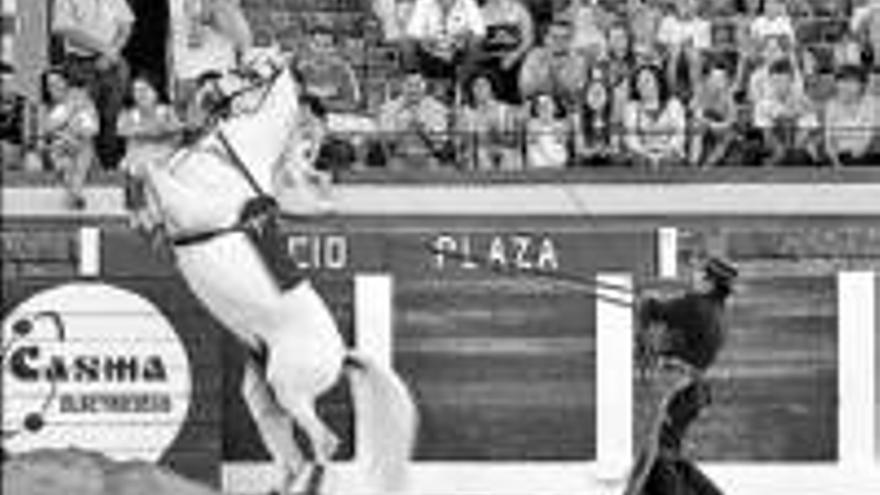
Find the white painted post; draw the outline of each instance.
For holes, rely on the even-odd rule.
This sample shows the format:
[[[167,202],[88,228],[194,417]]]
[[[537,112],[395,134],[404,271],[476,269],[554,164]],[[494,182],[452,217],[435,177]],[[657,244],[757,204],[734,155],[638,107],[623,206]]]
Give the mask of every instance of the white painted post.
[[[355,331],[357,348],[382,364],[391,365],[393,349],[392,341],[393,337],[392,319],[393,315],[393,281],[391,275],[377,274],[356,274],[355,279]]]
[[[678,274],[678,229],[675,227],[662,227],[657,230],[657,254],[658,274],[659,278],[677,278]]]
[[[860,469],[872,467],[874,456],[874,419],[873,411],[876,374],[874,350],[874,343],[876,328],[875,320],[876,314],[875,275],[871,272],[843,272],[838,274],[839,396],[839,463],[843,468]]]
[[[391,275],[380,274],[356,274],[354,280],[355,288],[354,292],[355,346],[359,351],[366,354],[381,364],[391,366],[393,351],[393,281]],[[370,426],[361,422],[364,416],[356,413],[355,418],[355,457],[354,462],[359,464],[367,460],[359,458],[361,449],[357,445],[363,445],[362,433]]]
[[[601,479],[619,479],[624,477],[632,461],[633,442],[632,438],[633,398],[633,315],[631,307],[603,300],[601,295],[630,302],[633,295],[602,286],[605,284],[632,288],[632,275],[601,273],[596,276],[599,283],[598,293],[600,297],[596,298],[597,366],[597,458],[596,475]]]
[[[79,233],[79,275],[85,277],[96,277],[100,275],[101,267],[101,233],[99,227],[81,227]]]

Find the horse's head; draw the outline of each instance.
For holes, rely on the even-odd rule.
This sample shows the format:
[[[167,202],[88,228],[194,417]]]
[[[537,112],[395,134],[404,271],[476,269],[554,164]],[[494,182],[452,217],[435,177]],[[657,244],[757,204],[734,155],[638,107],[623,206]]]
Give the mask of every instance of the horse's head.
[[[291,74],[287,58],[277,48],[255,48],[244,54],[240,65],[228,71],[208,73],[201,78],[196,102],[203,115],[200,123],[205,141],[221,139],[232,164],[238,166],[250,174],[263,193],[271,191],[273,170],[291,138],[296,132],[299,110],[299,89]]]
[[[260,112],[277,78],[281,77],[287,69],[287,58],[276,48],[253,48],[242,57],[241,64],[227,71],[209,71],[201,75],[197,83],[196,104],[208,117],[208,121],[214,124],[227,120]]]

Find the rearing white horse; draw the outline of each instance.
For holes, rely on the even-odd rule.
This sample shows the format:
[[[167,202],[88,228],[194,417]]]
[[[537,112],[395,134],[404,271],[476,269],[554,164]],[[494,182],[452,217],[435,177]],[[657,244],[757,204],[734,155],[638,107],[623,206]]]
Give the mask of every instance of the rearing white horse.
[[[148,187],[158,202],[169,236],[187,241],[174,244],[177,265],[190,288],[215,317],[255,353],[246,366],[242,394],[278,470],[277,489],[286,494],[304,466],[293,435],[291,419],[303,428],[312,446],[315,466],[308,484],[310,492],[317,492],[323,470],[337,448],[338,438],[315,413],[315,399],[334,385],[345,371],[353,381],[355,412],[370,427],[363,434],[367,445],[357,445],[358,453],[368,459],[372,488],[382,493],[401,489],[414,442],[417,414],[412,398],[400,377],[391,369],[346,348],[325,302],[305,278],[286,291],[279,287],[248,234],[242,211],[258,197],[278,193],[272,189],[285,161],[298,160],[297,150],[310,148],[296,128],[300,122],[299,89],[281,56],[264,54],[249,63],[246,70],[222,75],[217,82],[230,111],[193,146],[175,155],[167,165],[148,169]]]

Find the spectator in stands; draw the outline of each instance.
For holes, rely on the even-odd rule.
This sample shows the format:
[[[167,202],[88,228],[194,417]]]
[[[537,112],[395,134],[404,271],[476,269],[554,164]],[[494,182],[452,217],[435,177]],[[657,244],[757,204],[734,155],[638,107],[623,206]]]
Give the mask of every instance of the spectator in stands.
[[[436,98],[428,94],[425,79],[419,72],[407,74],[404,81],[401,95],[385,103],[380,110],[379,125],[380,135],[385,162],[391,168],[400,170],[405,167],[428,168],[436,168],[451,158],[448,151],[450,143],[448,133],[448,108]]]
[[[660,23],[657,36],[659,43],[665,48],[668,83],[679,96],[685,99],[689,99],[702,71],[704,54],[711,46],[711,23],[698,15],[697,10],[696,0],[676,0],[676,13],[665,16]]]
[[[760,101],[768,99],[773,92],[770,67],[777,62],[784,61],[789,64],[793,72],[793,86],[799,94],[804,94],[805,90],[803,78],[792,45],[786,36],[777,35],[764,38],[760,65],[749,75],[747,97],[750,104],[755,105]]]
[[[738,136],[736,125],[738,117],[738,109],[734,99],[733,89],[727,69],[723,64],[717,63],[709,67],[704,81],[699,87],[692,102],[693,120],[693,138],[690,151],[692,163],[710,167],[720,164],[729,153]]]
[[[612,113],[611,117],[613,125],[618,129],[622,128],[625,109],[628,104],[631,92],[631,84],[633,72],[636,67],[631,47],[631,38],[626,23],[619,22],[610,26],[608,33],[608,55],[605,66],[607,80],[610,87],[612,102]]]
[[[870,63],[867,51],[863,49],[863,45],[854,33],[848,32],[833,46],[833,66],[835,69],[850,65],[869,67]]]
[[[517,78],[524,58],[535,43],[535,28],[532,16],[520,0],[487,0],[482,9],[482,14],[486,27],[486,38],[472,51],[465,79],[469,81],[476,74],[490,70],[493,74],[493,80],[497,81],[498,95],[502,100],[517,104],[520,100]]]
[[[349,62],[336,49],[331,28],[325,25],[317,25],[311,33],[309,46],[304,55],[297,61],[296,66],[304,81],[306,92],[319,98],[330,113],[350,113],[357,110],[361,102],[360,86],[354,70]]]
[[[626,15],[632,38],[633,36],[632,50],[639,65],[646,64],[660,64],[662,57],[658,50],[658,43],[657,36],[659,27],[663,14],[656,4],[657,0],[628,0]]]
[[[416,0],[406,31],[407,37],[414,42],[413,50],[418,67],[426,77],[451,80],[458,84],[463,75],[459,73],[459,68],[470,52],[486,35],[486,25],[476,0]]]
[[[619,143],[622,129],[616,126],[612,120],[613,100],[610,86],[605,72],[599,69],[594,69],[584,89],[582,100],[575,115],[575,151],[578,157],[577,164],[591,166],[602,166],[612,164],[620,149]]]
[[[852,13],[850,21],[850,30],[855,33],[859,32],[865,27],[865,23],[880,10],[880,0],[854,0],[853,5]]]
[[[160,83],[150,76],[143,74],[133,78],[129,106],[120,113],[117,125],[117,133],[127,140],[126,154],[120,165],[128,179],[126,191],[126,202],[131,212],[131,226],[149,231],[160,221],[156,205],[147,199],[144,184],[146,170],[149,163],[162,164],[166,162],[177,148],[183,128],[174,110],[159,93]]]
[[[87,91],[79,81],[73,77],[68,78],[61,70],[49,70],[43,77],[43,95],[46,106],[46,117],[42,131],[46,151],[53,168],[60,173],[67,195],[68,205],[75,209],[83,209],[86,205],[83,191],[87,176],[96,159],[94,141],[100,130],[100,123],[97,110]]]
[[[877,90],[874,94],[880,94],[880,0],[870,0],[854,11],[851,22],[851,28],[861,42],[867,55],[867,59],[871,61],[871,72],[876,82],[874,85]]]
[[[798,88],[795,69],[791,61],[783,59],[775,61],[769,68],[769,89],[755,102],[754,117],[754,126],[762,131],[766,155],[765,165],[775,165],[782,164],[803,165],[815,162],[817,158],[816,133],[819,126],[817,115],[813,104],[802,90]]]
[[[824,114],[824,144],[825,152],[833,167],[845,165],[877,165],[877,157],[872,155],[872,145],[876,145],[880,123],[880,107],[875,96],[866,93],[866,74],[860,67],[851,65],[840,67],[836,76],[836,92],[834,97],[827,102]]]
[[[406,35],[407,26],[409,22],[414,6],[415,0],[372,0],[372,11],[381,24],[385,40],[389,42],[395,42],[403,40]]]
[[[495,95],[492,82],[489,77],[481,76],[473,80],[470,88],[471,104],[463,113],[462,120],[471,153],[475,162],[475,168],[479,170],[522,170],[522,158],[520,134],[520,117],[518,108],[499,100]]]
[[[100,128],[96,143],[98,155],[103,166],[107,168],[115,167],[124,152],[124,144],[115,133],[115,124],[128,88],[129,70],[122,53],[129,40],[135,18],[126,0],[96,0],[85,2],[78,0],[55,0],[54,5],[52,32],[63,40],[65,72],[75,80],[84,82],[99,112]]]
[[[565,117],[564,108],[559,104],[551,93],[539,93],[532,98],[530,116],[526,124],[526,147],[527,169],[561,169],[567,166],[569,162],[573,131],[571,121]]]
[[[639,68],[634,74],[632,85],[632,97],[624,115],[625,131],[625,143],[627,151],[635,165],[647,167],[654,171],[664,166],[682,163],[686,158],[686,117],[684,105],[669,91],[662,69],[656,66],[646,65]]]
[[[571,41],[571,50],[585,57],[588,66],[592,66],[606,57],[608,41],[606,35],[611,19],[610,14],[599,4],[598,0],[571,0],[569,6],[559,15],[563,18],[569,20],[573,28],[574,34]]]
[[[171,12],[170,41],[175,100],[178,111],[189,120],[195,118],[190,112],[198,112],[198,108],[193,103],[200,76],[213,72],[221,72],[234,68],[237,64],[238,55],[253,44],[253,36],[240,5],[240,0],[182,0],[170,3]]]
[[[571,24],[563,20],[556,20],[548,28],[541,44],[530,51],[523,64],[519,78],[520,94],[527,99],[531,99],[540,94],[549,94],[561,101],[563,106],[568,108],[572,105],[585,81],[587,73],[584,58],[570,51],[572,32]]]
[[[753,19],[750,25],[750,36],[759,43],[768,37],[775,36],[783,36],[788,38],[789,42],[794,45],[797,40],[794,23],[789,13],[787,0],[764,0],[764,7],[758,16]]]
[[[742,12],[738,18],[736,31],[737,71],[734,80],[738,93],[744,93],[748,85],[748,80],[750,75],[760,63],[764,44],[755,38],[752,32],[752,26],[761,14],[763,0],[742,0]]]

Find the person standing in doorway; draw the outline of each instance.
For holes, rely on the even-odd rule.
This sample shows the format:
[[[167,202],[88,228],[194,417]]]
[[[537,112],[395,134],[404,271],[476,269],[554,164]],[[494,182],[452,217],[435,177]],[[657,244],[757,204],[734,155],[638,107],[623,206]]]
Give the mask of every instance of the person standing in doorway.
[[[65,73],[78,80],[83,81],[98,110],[100,123],[100,131],[96,140],[97,155],[104,168],[115,168],[124,153],[124,143],[115,132],[115,124],[122,107],[128,86],[129,70],[122,53],[130,37],[135,17],[126,0],[55,0],[52,32],[63,40]]]

